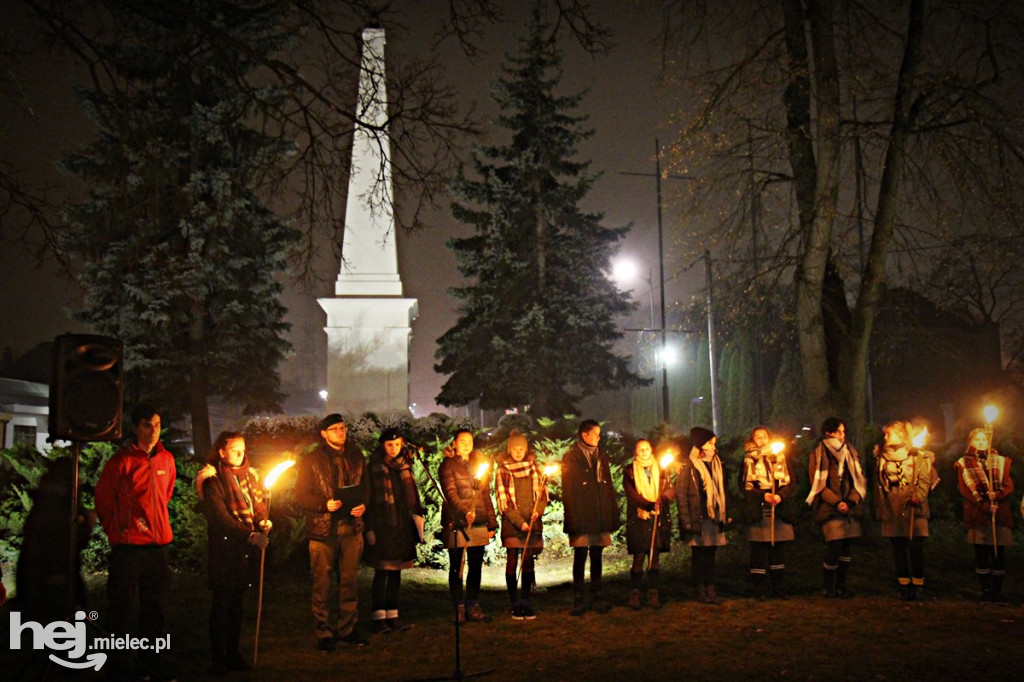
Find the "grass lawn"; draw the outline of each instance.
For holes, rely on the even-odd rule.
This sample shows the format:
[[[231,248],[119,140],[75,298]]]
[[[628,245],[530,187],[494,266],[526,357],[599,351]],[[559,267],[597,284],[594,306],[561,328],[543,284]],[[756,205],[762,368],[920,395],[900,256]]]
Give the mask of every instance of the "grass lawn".
[[[1018,680],[1024,592],[1024,558],[1015,547],[1009,552],[1007,592],[1014,606],[977,605],[978,588],[973,575],[972,554],[955,525],[935,531],[926,548],[928,564],[927,599],[907,604],[896,600],[889,544],[881,538],[868,538],[855,545],[849,585],[857,596],[847,600],[827,600],[820,596],[822,545],[816,528],[802,528],[787,558],[790,599],[760,602],[746,597],[747,547],[741,539],[719,552],[717,585],[726,602],[718,607],[694,603],[689,581],[689,549],[677,543],[663,561],[663,609],[634,611],[624,607],[628,592],[628,556],[607,550],[605,564],[606,595],[618,605],[609,613],[571,617],[570,559],[544,554],[538,566],[539,591],[532,600],[539,617],[533,621],[512,621],[508,616],[502,565],[485,567],[482,607],[496,618],[491,624],[469,624],[461,630],[461,671],[466,675],[493,669],[483,680],[731,680],[780,679],[803,680]],[[455,669],[454,632],[444,570],[416,569],[403,573],[402,617],[417,626],[403,632],[372,637],[369,647],[355,649],[341,644],[333,654],[316,651],[309,610],[309,578],[303,565],[267,571],[258,669],[247,676],[234,673],[226,679],[318,681],[333,680],[409,680],[451,676]],[[206,612],[210,598],[201,575],[176,574],[167,618],[172,640],[168,661],[183,680],[216,679],[207,676]],[[369,568],[361,573],[361,623],[369,623]],[[253,590],[243,639],[250,657],[257,605]],[[103,575],[90,578],[96,608],[103,615]],[[32,665],[23,679],[39,679],[41,671]]]

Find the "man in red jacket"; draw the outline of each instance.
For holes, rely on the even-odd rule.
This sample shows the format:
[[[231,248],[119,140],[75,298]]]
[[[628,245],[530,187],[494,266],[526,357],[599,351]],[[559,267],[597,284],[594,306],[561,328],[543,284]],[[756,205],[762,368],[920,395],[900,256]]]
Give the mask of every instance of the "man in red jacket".
[[[155,637],[166,635],[163,605],[169,581],[168,551],[173,535],[169,519],[168,503],[173,493],[176,471],[174,458],[160,443],[161,419],[155,409],[147,405],[137,405],[130,415],[135,432],[135,438],[124,445],[105,465],[95,489],[95,507],[111,545],[107,586],[109,631],[120,636],[126,635],[137,594],[139,607],[139,634],[153,642]],[[145,672],[142,677],[156,676],[160,656],[154,651],[142,651],[139,658]]]

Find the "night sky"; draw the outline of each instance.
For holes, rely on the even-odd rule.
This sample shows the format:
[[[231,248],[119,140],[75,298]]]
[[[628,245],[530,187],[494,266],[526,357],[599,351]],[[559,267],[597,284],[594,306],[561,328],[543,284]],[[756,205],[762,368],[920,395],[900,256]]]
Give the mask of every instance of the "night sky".
[[[592,160],[592,169],[603,173],[583,208],[604,212],[607,227],[633,223],[633,231],[623,245],[622,253],[652,267],[657,275],[655,180],[621,173],[654,173],[654,138],[671,139],[671,131],[662,127],[672,100],[659,91],[661,70],[660,13],[623,2],[597,2],[596,18],[614,30],[615,49],[607,56],[591,56],[569,39],[561,42],[565,56],[562,92],[567,93],[589,88],[581,111],[588,114],[595,135],[580,146],[580,158]],[[430,229],[398,236],[399,265],[406,295],[418,298],[420,315],[413,325],[411,390],[417,416],[438,409],[433,402],[444,379],[433,372],[435,340],[455,322],[454,300],[446,294],[447,288],[460,283],[453,256],[444,244],[451,236],[468,233],[443,208],[426,216]],[[66,64],[42,60],[19,72],[26,84],[23,102],[32,110],[6,111],[0,124],[0,154],[39,179],[74,190],[77,181],[61,175],[54,169],[61,152],[89,135],[91,129],[72,94],[73,70]],[[28,250],[16,244],[3,244],[0,253],[0,348],[10,348],[16,357],[41,342],[68,331],[87,331],[72,321],[66,311],[75,304],[76,290],[58,277],[52,264],[36,267]],[[331,294],[339,263],[324,255],[317,266],[323,283],[313,292],[290,284],[286,297],[295,355],[282,366],[282,378],[314,390],[321,387],[325,371],[326,337],[322,330],[325,318],[315,298]],[[504,54],[515,49],[514,39],[525,33],[527,2],[511,22],[491,27],[483,43],[489,51],[470,61],[452,40],[442,46],[449,80],[466,100],[489,120],[498,110],[487,94],[490,81],[498,72]],[[412,2],[395,2],[393,7],[410,7],[401,14],[406,27],[388,27],[388,58],[411,58],[424,49],[440,17],[427,15]],[[670,276],[686,264],[669,236],[679,216],[671,210],[672,189],[665,187],[666,271]],[[700,284],[700,276],[669,279],[668,300],[688,299]],[[641,305],[634,320],[622,320],[623,327],[646,326],[648,295],[647,282],[638,282],[634,290]]]

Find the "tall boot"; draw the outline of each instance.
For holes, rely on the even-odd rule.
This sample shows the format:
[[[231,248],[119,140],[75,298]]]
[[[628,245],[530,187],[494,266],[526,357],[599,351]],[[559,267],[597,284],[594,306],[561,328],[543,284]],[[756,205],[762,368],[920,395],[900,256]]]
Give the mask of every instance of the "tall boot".
[[[841,598],[849,598],[854,595],[847,589],[846,584],[847,575],[850,565],[850,561],[841,559],[838,563],[838,567],[836,571],[835,594]]]
[[[535,583],[535,571],[523,571],[522,576],[522,583],[520,591],[521,598],[520,603],[522,607],[524,619],[529,620],[536,619],[536,614],[533,610],[531,604],[531,597],[532,587]]]
[[[981,588],[981,595],[980,602],[984,603],[988,603],[992,601],[992,578],[990,573],[986,570],[985,572],[977,571],[976,574],[978,577]]]
[[[898,598],[901,601],[912,601],[912,586],[909,578],[900,577],[898,580],[899,587]]]
[[[587,610],[587,606],[582,585],[574,585],[573,596],[573,605],[570,611],[570,615],[575,616],[582,616]]]
[[[705,584],[701,583],[695,583],[695,598],[698,603],[707,603],[707,592]]]
[[[832,598],[836,597],[836,578],[837,568],[827,567],[823,567],[823,596],[827,598]]]
[[[522,606],[518,598],[517,579],[515,573],[510,574],[506,573],[506,586],[510,601],[511,611],[511,616],[513,620],[523,620]]]
[[[654,609],[660,609],[662,606],[659,593],[660,569],[648,570],[648,581],[647,600],[648,606]]]
[[[706,587],[706,603],[714,605],[718,605],[722,603],[722,599],[717,595],[716,589],[714,584],[708,584]]]
[[[924,597],[923,593],[924,581],[924,577],[919,578],[912,578],[910,588],[910,601],[922,600]]]
[[[592,576],[591,582],[591,586],[592,607],[595,612],[603,614],[609,612],[613,606],[610,601],[606,600],[603,596],[602,584],[600,580],[594,580]]]
[[[751,596],[759,601],[763,601],[765,598],[765,585],[766,575],[763,570],[751,570],[750,574],[751,588]]]
[[[784,600],[788,598],[784,588],[784,580],[785,566],[780,566],[778,567],[772,567],[769,572],[772,589],[772,596],[778,599]]]
[[[993,571],[991,578],[992,589],[991,590],[991,599],[993,604],[1004,606],[1010,604],[1007,598],[1003,595],[1002,591],[1005,574]]]

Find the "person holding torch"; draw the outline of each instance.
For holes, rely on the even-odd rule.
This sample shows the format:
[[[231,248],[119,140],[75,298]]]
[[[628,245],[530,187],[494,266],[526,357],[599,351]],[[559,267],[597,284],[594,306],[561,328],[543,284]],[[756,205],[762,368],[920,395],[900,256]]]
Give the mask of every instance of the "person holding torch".
[[[268,534],[260,531],[269,529],[262,489],[255,470],[249,467],[243,435],[225,430],[217,436],[207,459],[207,465],[196,477],[196,485],[208,529],[208,583],[212,596],[209,618],[209,635],[212,657],[210,671],[213,676],[224,676],[229,670],[249,671],[251,667],[239,650],[245,590],[252,585],[258,563],[259,550],[265,549],[269,542]]]
[[[797,486],[796,475],[784,451],[784,444],[780,441],[773,442],[768,427],[758,426],[752,431],[746,444],[744,458],[739,478],[739,486],[744,502],[744,534],[750,545],[750,576],[754,598],[761,599],[765,598],[765,583],[770,575],[772,597],[784,599],[783,580],[785,569],[784,548],[795,539],[794,524],[795,517],[791,502],[791,498]]]
[[[883,426],[883,444],[875,447],[876,473],[874,501],[874,516],[881,524],[882,536],[889,538],[892,547],[899,588],[899,600],[912,601],[920,598],[924,583],[924,540],[928,536],[930,511],[928,500],[929,493],[938,483],[938,474],[934,466],[934,454],[920,448],[927,433],[926,428],[912,440],[910,425],[902,421],[895,421]]]
[[[443,542],[449,553],[449,588],[452,598],[457,603],[457,617],[460,622],[489,622],[493,618],[483,612],[478,601],[482,577],[482,567],[485,549],[499,527],[490,494],[490,474],[487,461],[474,447],[473,433],[468,429],[459,429],[450,445],[444,449],[445,458],[438,470],[438,476],[445,500],[442,508]],[[464,587],[462,575],[463,562],[468,566]]]
[[[982,588],[981,602],[1007,603],[1002,593],[1006,571],[1005,562],[1005,548],[1012,543],[1013,522],[1009,503],[1004,502],[1014,490],[1010,470],[1012,461],[992,448],[991,421],[987,416],[987,428],[976,428],[970,432],[966,454],[955,463],[959,490],[963,498],[963,523],[966,530],[968,543],[974,546],[975,570]]]
[[[533,452],[529,451],[527,439],[520,431],[513,429],[509,434],[505,453],[498,460],[495,481],[495,495],[501,519],[501,544],[506,550],[506,583],[511,605],[512,620],[533,620],[536,615],[530,604],[530,593],[535,580],[534,561],[544,547],[542,517],[548,501],[547,488],[547,474],[539,465]]]
[[[671,531],[671,516],[667,513],[675,493],[668,474],[654,454],[651,443],[646,439],[638,439],[633,446],[634,455],[632,465],[623,468],[623,490],[627,500],[627,514],[626,531],[627,549],[633,558],[630,574],[631,587],[628,606],[635,610],[641,608],[641,590],[643,586],[644,559],[648,559],[646,596],[648,606],[656,609],[661,608],[659,592],[659,558],[661,553],[670,551]],[[666,467],[674,460],[671,454],[666,454],[663,459]]]

